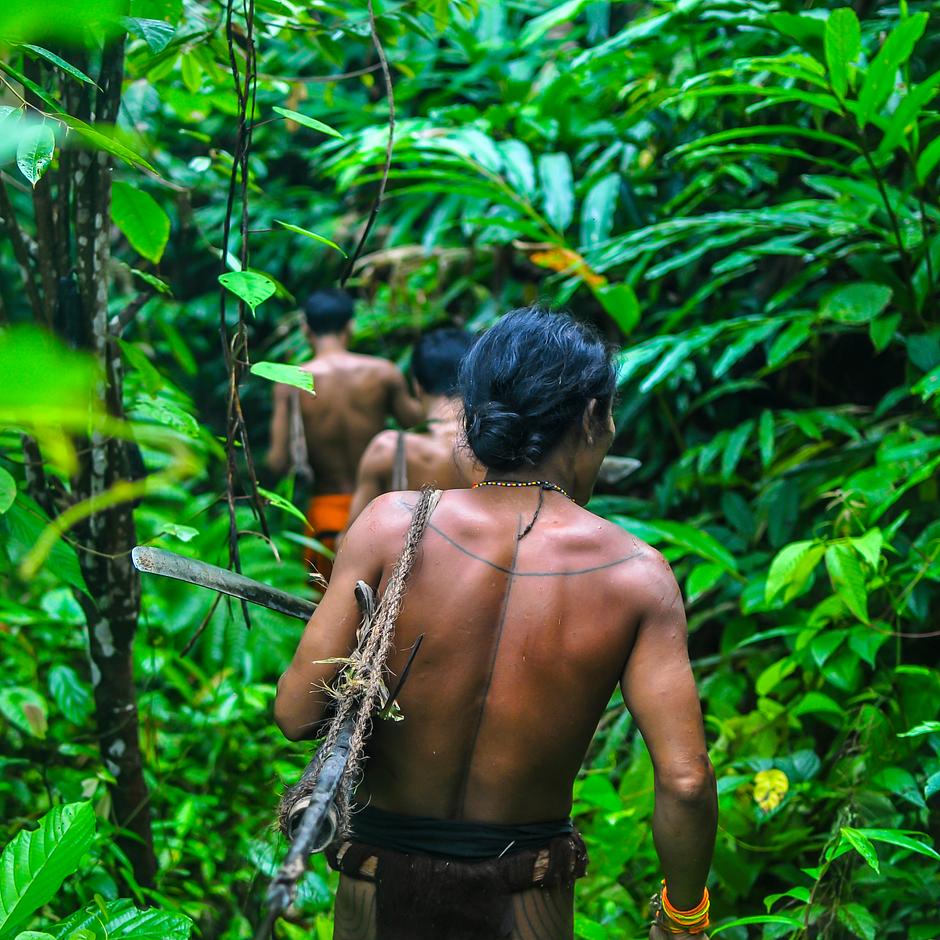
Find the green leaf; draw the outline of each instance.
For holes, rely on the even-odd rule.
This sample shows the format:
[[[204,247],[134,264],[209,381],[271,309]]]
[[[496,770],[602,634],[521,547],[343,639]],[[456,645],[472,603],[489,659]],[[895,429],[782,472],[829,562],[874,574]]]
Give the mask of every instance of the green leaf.
[[[47,702],[38,692],[28,687],[8,686],[0,689],[0,714],[23,732],[39,739],[45,739],[47,728]]]
[[[161,52],[168,46],[175,33],[175,27],[169,23],[162,20],[130,16],[123,19],[128,31],[144,40],[154,54]]]
[[[872,528],[862,536],[849,539],[850,543],[866,560],[877,571],[884,539],[880,528]]]
[[[865,579],[858,556],[848,544],[835,543],[829,545],[825,551],[825,561],[833,588],[852,614],[865,623],[869,622],[867,607],[867,591]]]
[[[723,566],[712,563],[702,563],[695,566],[686,581],[686,593],[688,602],[693,602],[712,588],[724,577],[726,570]]]
[[[92,692],[71,667],[57,663],[50,671],[48,678],[49,689],[56,704],[66,719],[72,723],[80,726],[85,724],[93,710],[93,699]]]
[[[907,831],[888,829],[863,828],[856,830],[872,841],[877,842],[882,842],[910,850],[934,859],[940,861],[940,854],[928,844],[917,841],[911,838]],[[919,835],[922,833],[913,833]]]
[[[604,284],[594,289],[594,293],[609,316],[613,319],[624,334],[629,335],[639,323],[641,314],[638,300],[635,292],[629,284],[624,282],[616,284]]]
[[[770,567],[765,588],[765,600],[770,603],[779,592],[784,591],[783,599],[785,603],[797,596],[805,585],[825,552],[824,546],[812,540],[793,542],[781,549],[775,557]]]
[[[863,833],[856,829],[849,827],[842,827],[840,831],[842,839],[849,843],[862,857],[876,873],[880,873],[880,867],[877,853],[873,844]]]
[[[112,184],[111,218],[139,254],[156,264],[160,261],[169,238],[170,228],[170,220],[158,203],[149,194],[137,187],[125,182],[117,181]]]
[[[193,527],[170,522],[164,522],[160,527],[160,534],[170,536],[178,539],[183,542],[188,542],[199,535],[199,530]]]
[[[0,936],[6,936],[54,897],[64,879],[75,871],[82,857],[91,845],[95,830],[95,815],[89,803],[73,803],[55,807],[40,820],[39,828],[32,831],[23,830],[6,846],[0,859]]]
[[[146,392],[154,398],[159,391],[165,387],[166,381],[161,373],[150,361],[147,355],[140,347],[133,343],[119,338],[118,343],[129,365],[137,372]]]
[[[928,19],[928,14],[922,11],[904,19],[890,33],[869,67],[859,96],[857,116],[860,127],[864,129],[867,124],[884,105],[894,88],[898,68],[908,60],[915,45],[923,33]]]
[[[765,924],[784,925],[796,928],[802,927],[802,921],[795,917],[779,915],[756,915],[733,920],[709,929],[709,936],[714,937],[724,932],[730,928],[758,924]]]
[[[563,232],[572,221],[574,210],[574,193],[572,171],[570,160],[566,153],[550,153],[540,155],[538,162],[538,170],[545,211],[548,220],[558,232]]]
[[[336,138],[345,139],[344,135],[325,123],[296,111],[275,106],[274,105],[273,110],[283,116],[294,122]]]
[[[582,248],[587,249],[595,246],[610,236],[620,185],[620,174],[612,173],[605,176],[592,186],[585,197],[581,207],[580,236]]]
[[[89,76],[54,53],[40,46],[24,43],[22,47],[30,50],[60,68],[67,73],[80,81],[92,85],[96,84]]]
[[[254,315],[258,306],[276,293],[276,285],[270,278],[261,273],[246,271],[224,273],[218,277],[219,283],[246,303]]]
[[[807,318],[802,318],[794,321],[773,340],[767,355],[767,364],[774,369],[783,362],[811,336],[811,320]]]
[[[262,361],[253,364],[250,369],[251,374],[257,375],[271,381],[288,385],[310,392],[314,392],[314,378],[311,372],[298,366]]]
[[[927,185],[928,181],[940,160],[940,137],[935,137],[922,152],[918,158],[916,166],[916,172],[918,181],[923,185]]]
[[[518,140],[510,139],[497,142],[496,146],[500,153],[506,178],[513,189],[529,200],[533,199],[536,193],[536,184],[535,171],[531,153],[526,144]]]
[[[519,47],[524,49],[532,45],[554,27],[573,20],[591,0],[568,0],[546,12],[528,21],[520,32],[516,41]]]
[[[851,8],[846,7],[833,10],[826,21],[824,43],[826,60],[833,89],[839,98],[844,98],[848,87],[849,67],[858,57],[861,47],[861,33],[858,18]]]
[[[152,908],[140,911],[128,899],[105,901],[99,900],[49,928],[57,940],[77,940],[83,930],[96,940],[189,940],[192,928],[192,921],[184,915]]]
[[[892,296],[892,289],[885,285],[869,282],[862,282],[837,288],[829,293],[821,305],[820,316],[840,322],[850,324],[867,323],[879,315],[886,307]]]
[[[333,248],[342,254],[344,258],[348,255],[338,244],[323,236],[309,230],[278,220],[274,220],[276,224],[290,231],[304,236]]]
[[[929,734],[940,733],[940,721],[931,720],[920,723],[906,732],[897,734],[898,737],[914,737]]]
[[[46,124],[38,124],[26,129],[20,138],[17,148],[16,159],[18,168],[34,187],[52,162],[55,148],[55,136],[51,127]]]
[[[131,272],[153,288],[159,293],[165,295],[172,296],[172,292],[170,286],[162,279],[151,273],[140,270],[136,268],[130,268]]]
[[[721,467],[721,480],[728,480],[732,477],[743,454],[745,446],[750,437],[754,427],[754,423],[751,419],[741,424],[730,433],[727,444],[722,454]]]
[[[901,314],[892,314],[874,319],[869,323],[869,334],[876,352],[882,352],[892,340],[902,319]]]
[[[868,940],[875,940],[879,933],[879,923],[868,909],[859,904],[853,902],[839,903],[836,911],[838,920],[856,936]]]
[[[911,392],[918,395],[926,402],[938,394],[940,394],[940,367],[938,365],[911,387]]]
[[[12,505],[16,498],[17,492],[16,482],[9,472],[0,467],[0,515],[6,512]]]
[[[815,691],[809,691],[790,710],[791,716],[796,717],[807,714],[830,714],[842,716],[844,712],[844,708],[828,695]]]
[[[775,433],[773,413],[768,409],[764,409],[761,414],[758,425],[758,440],[762,466],[765,468],[769,466],[773,459],[775,448]]]
[[[287,512],[297,518],[306,526],[307,520],[303,512],[289,500],[279,494],[258,486],[258,492],[268,500],[273,505]]]
[[[773,663],[762,671],[755,682],[755,690],[759,696],[766,696],[784,679],[795,671],[798,667],[798,663],[790,657],[785,657]]]
[[[879,155],[886,155],[905,142],[906,135],[914,128],[918,126],[918,117],[925,106],[936,96],[940,79],[940,71],[937,71],[923,81],[911,87],[894,112],[887,124],[884,135],[878,149]]]
[[[94,148],[106,151],[132,165],[156,173],[155,168],[144,158],[114,137],[114,128],[103,124],[92,126],[70,115],[60,114],[58,119],[74,130],[80,137]]]

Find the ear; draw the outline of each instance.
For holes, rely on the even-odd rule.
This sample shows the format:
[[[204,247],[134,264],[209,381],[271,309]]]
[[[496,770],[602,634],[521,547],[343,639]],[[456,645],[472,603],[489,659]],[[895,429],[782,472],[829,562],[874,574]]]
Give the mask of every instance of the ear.
[[[598,422],[600,409],[598,399],[592,398],[585,408],[582,418],[582,431],[586,441],[589,446],[593,445],[595,441],[595,431],[599,424]]]

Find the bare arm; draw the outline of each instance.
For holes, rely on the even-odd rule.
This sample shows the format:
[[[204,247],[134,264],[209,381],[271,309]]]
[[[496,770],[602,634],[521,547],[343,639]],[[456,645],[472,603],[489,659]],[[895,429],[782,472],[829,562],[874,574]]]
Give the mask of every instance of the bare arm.
[[[692,909],[702,898],[714,846],[717,823],[717,796],[714,774],[706,749],[700,702],[688,658],[686,621],[680,591],[667,563],[657,553],[645,567],[643,593],[647,596],[633,648],[620,681],[625,702],[634,718],[651,754],[655,778],[654,840],[672,904],[681,910]]]
[[[324,660],[349,656],[356,644],[356,635],[361,619],[354,592],[357,580],[362,580],[377,589],[382,575],[381,544],[381,524],[375,525],[382,508],[372,505],[349,531],[337,554],[329,585],[305,629],[291,663],[279,680],[274,710],[276,722],[285,736],[293,741],[317,737],[330,700],[325,690],[333,681],[340,667]]]
[[[388,389],[388,407],[389,411],[403,428],[410,428],[422,421],[424,416],[421,406],[417,399],[413,398],[409,391],[403,375],[397,367],[391,366]]]
[[[267,464],[271,471],[279,476],[285,474],[290,466],[290,453],[289,438],[290,418],[289,411],[290,403],[289,398],[291,391],[287,385],[278,384],[274,386],[273,399],[273,408],[270,426],[270,443],[267,459]]]
[[[357,473],[356,487],[353,497],[347,527],[347,531],[372,500],[389,490],[394,458],[394,432],[382,432],[371,441],[359,462]]]

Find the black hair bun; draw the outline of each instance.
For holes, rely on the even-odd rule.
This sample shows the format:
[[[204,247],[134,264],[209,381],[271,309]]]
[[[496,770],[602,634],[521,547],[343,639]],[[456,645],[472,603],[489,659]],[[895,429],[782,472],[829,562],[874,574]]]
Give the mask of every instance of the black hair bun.
[[[535,307],[511,311],[478,339],[461,363],[459,382],[463,400],[466,441],[476,456],[486,467],[499,471],[511,471],[520,467],[538,465],[556,448],[575,423],[581,419],[591,398],[609,406],[615,387],[615,374],[610,351],[594,330],[567,315],[550,313]]]
[[[523,465],[536,465],[546,456],[546,437],[533,428],[523,415],[500,402],[488,401],[472,409],[472,415],[468,412],[466,416],[466,429],[467,441],[476,456],[485,466],[500,470],[511,470]]]

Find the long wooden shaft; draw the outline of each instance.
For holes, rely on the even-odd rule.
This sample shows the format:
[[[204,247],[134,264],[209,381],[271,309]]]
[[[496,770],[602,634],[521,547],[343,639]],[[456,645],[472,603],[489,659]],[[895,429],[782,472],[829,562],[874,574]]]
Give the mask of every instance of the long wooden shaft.
[[[259,605],[306,622],[317,607],[315,603],[225,569],[162,549],[137,545],[132,551],[132,559],[135,566],[141,572],[167,577],[203,587]]]

